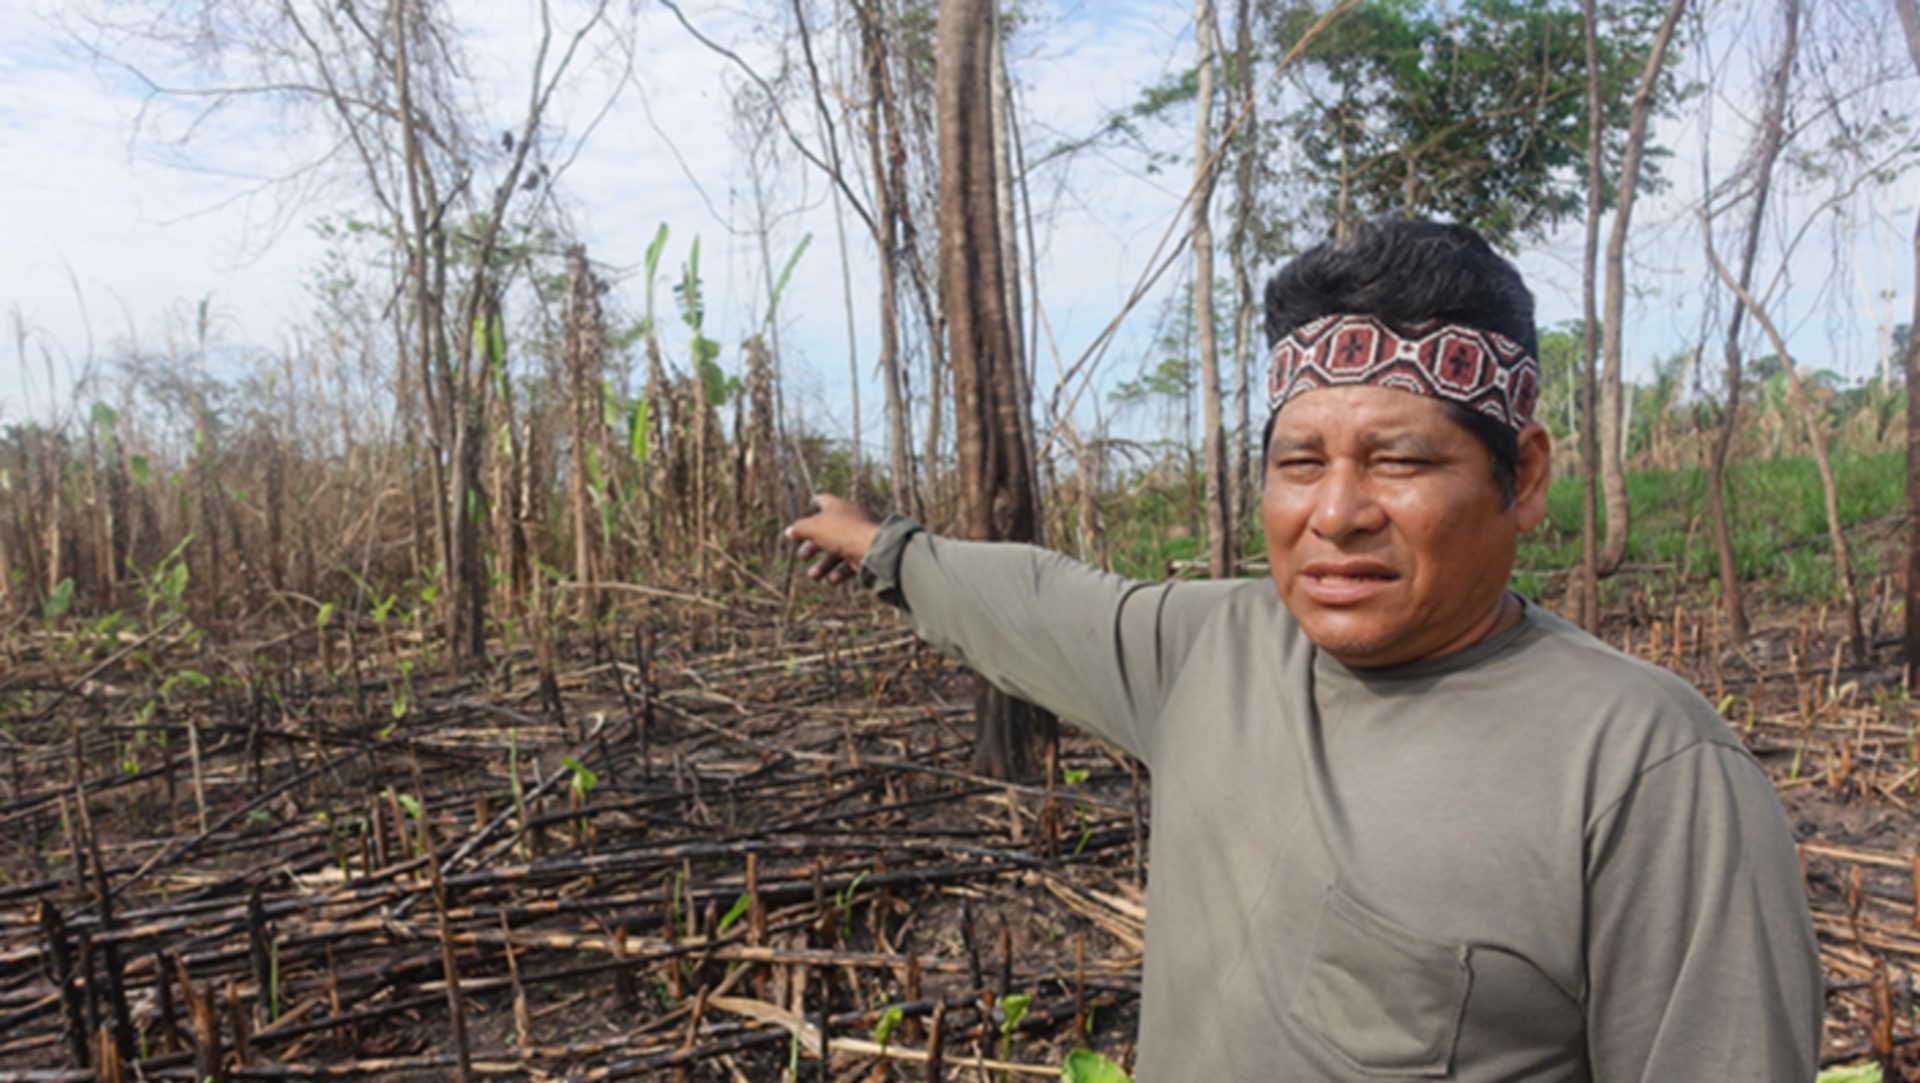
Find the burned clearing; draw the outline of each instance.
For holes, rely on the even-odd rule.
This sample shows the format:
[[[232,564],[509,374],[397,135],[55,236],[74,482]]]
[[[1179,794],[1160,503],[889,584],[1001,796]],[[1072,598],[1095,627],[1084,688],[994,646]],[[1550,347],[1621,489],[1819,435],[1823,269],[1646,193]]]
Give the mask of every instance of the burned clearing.
[[[342,624],[219,647],[164,622],[141,637],[13,636],[4,691],[14,706],[7,781],[0,989],[0,1079],[615,1078],[757,1079],[903,1079],[1055,1077],[1067,1052],[1086,1045],[1124,1064],[1130,1059],[1146,908],[1149,778],[1123,755],[1068,730],[1041,779],[1011,786],[973,773],[968,679],[869,604],[802,612],[750,594],[729,610],[677,601],[554,640],[544,668],[532,648],[500,648],[484,675],[449,681],[410,638]],[[1827,1062],[1912,1057],[1920,859],[1913,710],[1890,673],[1846,666],[1821,612],[1778,613],[1743,652],[1712,653],[1713,631],[1684,606],[1661,616],[1620,614],[1608,638],[1691,677],[1716,702],[1774,778],[1798,835],[1828,983]]]

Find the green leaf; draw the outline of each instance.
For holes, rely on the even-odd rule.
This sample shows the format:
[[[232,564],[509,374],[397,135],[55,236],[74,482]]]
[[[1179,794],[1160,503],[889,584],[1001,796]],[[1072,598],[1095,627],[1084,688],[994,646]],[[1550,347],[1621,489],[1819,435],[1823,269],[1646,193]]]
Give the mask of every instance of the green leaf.
[[[104,433],[111,434],[115,429],[117,422],[117,413],[109,406],[102,402],[95,402],[92,407],[92,419],[96,427]]]
[[[1819,1073],[1816,1083],[1882,1083],[1883,1075],[1879,1064],[1872,1062],[1864,1062],[1856,1065],[1833,1067]]]
[[[596,774],[579,761],[570,757],[562,759],[561,764],[572,773],[571,785],[573,789],[583,800],[590,796],[598,781]]]
[[[144,485],[148,483],[151,475],[150,464],[148,457],[143,455],[132,455],[129,460],[129,469],[133,479],[137,484]]]
[[[892,1035],[904,1019],[902,1009],[896,1006],[888,1008],[884,1013],[874,1028],[873,1035],[874,1041],[883,1047],[888,1044]]]
[[[1085,782],[1089,777],[1089,771],[1085,769],[1063,768],[1062,773],[1063,782],[1068,785],[1073,785]]]
[[[190,579],[190,572],[185,562],[172,564],[163,578],[161,586],[162,593],[167,600],[176,605],[180,603]]]
[[[191,684],[199,688],[205,688],[210,686],[212,682],[207,676],[197,670],[189,669],[180,669],[174,676],[184,683]]]
[[[653,289],[657,274],[659,264],[669,233],[669,226],[663,221],[645,253],[646,303],[646,321],[649,328],[653,327],[654,300]]]
[[[326,628],[331,620],[336,608],[335,603],[327,602],[322,604],[316,616],[316,628]]]
[[[1105,1057],[1088,1049],[1078,1049],[1069,1055],[1063,1064],[1060,1079],[1062,1083],[1131,1083],[1130,1078],[1117,1064]]]
[[[728,910],[722,917],[718,926],[718,933],[723,936],[728,932],[730,928],[750,911],[752,903],[751,895],[743,891],[736,899]]]
[[[631,404],[628,421],[629,433],[629,450],[631,458],[637,467],[644,470],[647,463],[649,442],[648,435],[650,428],[650,401],[644,397],[639,397]]]
[[[75,590],[74,580],[70,577],[61,580],[44,604],[43,613],[45,619],[50,622],[58,619],[66,614],[71,607]]]
[[[703,342],[714,349],[699,359],[700,370],[708,401],[712,406],[720,406],[726,402],[728,393],[728,378],[722,369],[711,359],[718,349],[718,344],[712,340],[696,338],[696,355],[700,352],[697,347]]]
[[[409,794],[397,794],[396,798],[398,802],[405,810],[410,817],[417,821],[424,817],[424,807],[418,799]]]
[[[1003,1036],[1013,1032],[1027,1013],[1031,1005],[1031,996],[1013,993],[1001,999],[1000,1006],[1004,1019],[1000,1029]]]
[[[786,262],[770,293],[768,309],[763,326],[770,326],[774,321],[781,296],[798,262],[811,242],[812,236],[810,232],[803,236]]]

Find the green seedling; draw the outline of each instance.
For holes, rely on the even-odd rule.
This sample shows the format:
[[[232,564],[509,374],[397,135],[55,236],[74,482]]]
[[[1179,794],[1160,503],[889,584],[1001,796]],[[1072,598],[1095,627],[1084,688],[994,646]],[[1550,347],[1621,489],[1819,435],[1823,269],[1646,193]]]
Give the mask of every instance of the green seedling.
[[[1012,1035],[1031,1007],[1031,997],[1027,995],[1013,994],[1002,998],[998,1004],[1001,1020],[999,1025],[1000,1043],[999,1047],[1000,1059],[1004,1061],[1010,1059]],[[1001,1076],[1003,1082],[1009,1078],[1009,1073],[1003,1070]]]
[[[597,775],[578,760],[569,757],[562,759],[562,766],[570,772],[570,790],[576,807],[585,806],[598,782]],[[591,827],[589,817],[582,815],[576,819],[576,838],[583,841],[588,838]]]
[[[901,1009],[897,1006],[886,1009],[873,1030],[873,1039],[884,1051],[888,1045],[891,1038],[905,1017]]]
[[[720,920],[717,931],[718,935],[723,936],[728,932],[733,925],[750,912],[752,904],[752,897],[743,890]]]
[[[868,878],[871,870],[863,870],[835,894],[835,906],[839,916],[841,937],[842,942],[850,938],[852,930],[852,912],[856,893],[863,882]]]
[[[1114,1062],[1090,1049],[1076,1049],[1063,1063],[1060,1079],[1061,1083],[1131,1083],[1130,1077]],[[1823,1078],[1822,1083],[1832,1083]]]

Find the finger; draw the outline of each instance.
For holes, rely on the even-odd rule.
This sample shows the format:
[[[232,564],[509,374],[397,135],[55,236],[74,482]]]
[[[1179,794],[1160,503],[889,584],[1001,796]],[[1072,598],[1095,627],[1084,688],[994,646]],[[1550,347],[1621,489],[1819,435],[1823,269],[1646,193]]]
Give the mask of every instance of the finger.
[[[809,559],[822,551],[818,544],[810,540],[802,540],[796,551],[796,558],[803,560]]]

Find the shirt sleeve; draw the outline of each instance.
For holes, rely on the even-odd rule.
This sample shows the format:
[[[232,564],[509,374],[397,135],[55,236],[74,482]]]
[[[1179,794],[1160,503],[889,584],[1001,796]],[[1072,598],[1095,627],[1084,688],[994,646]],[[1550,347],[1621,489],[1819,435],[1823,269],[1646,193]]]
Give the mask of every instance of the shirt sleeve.
[[[1626,795],[1597,819],[1588,836],[1589,937],[1587,1014],[1589,1054],[1596,1083],[1650,1082],[1708,1078],[1805,1083],[1816,1075],[1825,994],[1816,944],[1789,827],[1767,778],[1744,749],[1702,741],[1644,770]]]
[[[1231,583],[1145,583],[1102,572],[1045,549],[1021,544],[968,542],[933,536],[910,519],[894,516],[882,524],[861,568],[861,582],[881,598],[908,611],[913,630],[925,641],[977,671],[1002,690],[1036,704],[1115,743],[1149,763],[1150,736],[1169,687],[1200,625]]]

